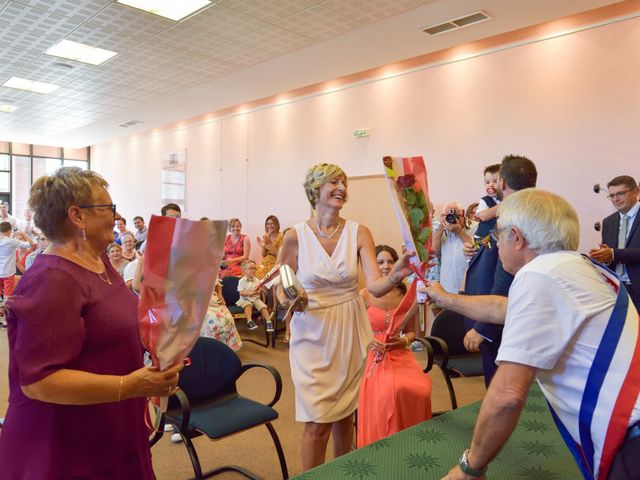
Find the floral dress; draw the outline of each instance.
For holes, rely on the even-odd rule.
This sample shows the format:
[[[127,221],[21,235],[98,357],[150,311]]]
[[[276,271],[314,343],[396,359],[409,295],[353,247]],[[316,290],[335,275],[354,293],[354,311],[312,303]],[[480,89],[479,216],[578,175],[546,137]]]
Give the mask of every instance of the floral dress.
[[[242,346],[242,341],[237,331],[233,317],[225,304],[219,301],[218,296],[214,290],[201,330],[200,336],[211,338],[224,343],[234,351],[239,350]]]

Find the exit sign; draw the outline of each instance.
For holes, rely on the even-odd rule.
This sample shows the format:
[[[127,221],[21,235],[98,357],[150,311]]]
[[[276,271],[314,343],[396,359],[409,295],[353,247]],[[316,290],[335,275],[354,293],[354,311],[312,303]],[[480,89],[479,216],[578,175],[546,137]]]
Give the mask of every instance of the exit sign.
[[[355,138],[368,137],[370,136],[370,130],[368,129],[358,129],[360,130],[355,130],[353,131],[353,135]]]

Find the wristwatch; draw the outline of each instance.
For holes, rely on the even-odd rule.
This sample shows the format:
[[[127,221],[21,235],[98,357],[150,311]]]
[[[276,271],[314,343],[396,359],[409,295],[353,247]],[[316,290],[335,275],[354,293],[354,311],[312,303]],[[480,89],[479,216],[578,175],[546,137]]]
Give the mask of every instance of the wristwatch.
[[[479,477],[485,474],[488,469],[488,466],[481,469],[476,469],[470,466],[467,460],[469,449],[468,449],[463,452],[459,464],[459,466],[462,472],[473,477]]]

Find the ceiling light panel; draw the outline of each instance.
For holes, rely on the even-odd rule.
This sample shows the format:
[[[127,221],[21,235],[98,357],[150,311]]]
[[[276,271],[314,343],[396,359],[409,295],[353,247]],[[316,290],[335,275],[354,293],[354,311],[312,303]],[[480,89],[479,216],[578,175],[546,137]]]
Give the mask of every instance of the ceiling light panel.
[[[93,65],[99,65],[118,54],[116,52],[64,39],[49,49],[44,53],[53,56],[73,60],[78,62],[87,63]]]
[[[211,4],[211,0],[121,0],[117,0],[118,3],[142,10],[152,14],[178,21],[199,10]]]
[[[3,86],[20,90],[30,91],[31,92],[47,94],[52,92],[58,89],[60,87],[56,85],[43,82],[39,82],[17,77],[13,77],[6,81]]]
[[[0,104],[0,112],[9,113],[10,113],[18,109],[18,107],[13,105],[7,104]]]

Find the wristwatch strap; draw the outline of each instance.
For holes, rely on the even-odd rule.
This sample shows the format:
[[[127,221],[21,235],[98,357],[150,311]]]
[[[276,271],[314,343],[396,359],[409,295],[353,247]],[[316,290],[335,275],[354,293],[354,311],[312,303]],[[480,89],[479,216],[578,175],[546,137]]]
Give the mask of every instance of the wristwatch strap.
[[[468,475],[475,477],[479,477],[485,474],[488,469],[488,467],[481,469],[476,469],[470,466],[467,460],[469,449],[466,449],[463,453],[461,458],[459,464],[461,471]]]

